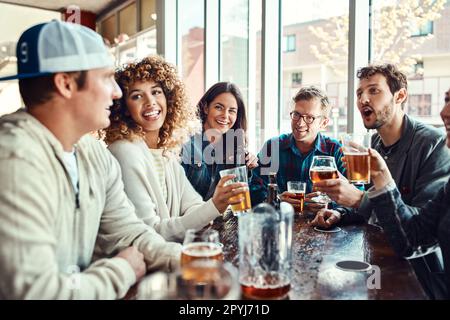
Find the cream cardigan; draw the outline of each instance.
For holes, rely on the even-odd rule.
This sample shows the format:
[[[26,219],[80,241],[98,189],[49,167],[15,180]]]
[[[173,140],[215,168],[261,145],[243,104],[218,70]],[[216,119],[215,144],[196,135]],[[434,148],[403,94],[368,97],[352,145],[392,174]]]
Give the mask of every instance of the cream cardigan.
[[[181,241],[184,237],[185,231],[190,228],[199,229],[205,226],[212,220],[221,215],[210,198],[206,203],[192,186],[188,180],[182,167],[175,158],[168,156],[165,168],[165,173],[167,189],[167,204],[164,199],[155,174],[150,166],[152,156],[147,146],[143,140],[137,140],[133,142],[126,140],[119,140],[110,145],[109,149],[116,158],[121,166],[125,190],[128,196],[135,206],[137,215],[146,223],[151,226],[168,241]]]

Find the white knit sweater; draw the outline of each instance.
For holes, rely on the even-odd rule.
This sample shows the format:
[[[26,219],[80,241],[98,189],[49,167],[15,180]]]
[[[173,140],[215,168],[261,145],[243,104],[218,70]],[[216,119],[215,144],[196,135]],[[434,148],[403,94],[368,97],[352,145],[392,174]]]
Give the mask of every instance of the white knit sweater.
[[[220,214],[211,199],[205,202],[192,186],[188,180],[182,167],[175,158],[168,156],[165,168],[165,174],[167,189],[167,202],[165,201],[157,180],[157,175],[150,166],[152,156],[147,146],[143,140],[137,140],[133,142],[125,140],[119,140],[110,145],[109,149],[119,162],[122,172],[126,193],[135,206],[137,215],[158,232],[167,240],[171,241],[175,240],[179,241],[183,239],[186,230],[190,228],[199,229],[206,225]]]

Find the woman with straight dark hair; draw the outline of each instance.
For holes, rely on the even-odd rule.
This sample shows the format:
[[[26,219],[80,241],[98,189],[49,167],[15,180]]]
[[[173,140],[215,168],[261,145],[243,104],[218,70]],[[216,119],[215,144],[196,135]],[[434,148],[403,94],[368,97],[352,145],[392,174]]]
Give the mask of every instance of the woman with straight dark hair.
[[[235,84],[228,82],[220,82],[213,85],[203,96],[197,104],[197,111],[202,123],[202,132],[194,135],[188,143],[184,145],[182,153],[182,164],[189,180],[198,193],[202,196],[205,201],[212,197],[217,183],[220,179],[219,171],[228,168],[244,165],[251,169],[257,166],[257,157],[247,152],[247,123],[245,106],[241,92]]]

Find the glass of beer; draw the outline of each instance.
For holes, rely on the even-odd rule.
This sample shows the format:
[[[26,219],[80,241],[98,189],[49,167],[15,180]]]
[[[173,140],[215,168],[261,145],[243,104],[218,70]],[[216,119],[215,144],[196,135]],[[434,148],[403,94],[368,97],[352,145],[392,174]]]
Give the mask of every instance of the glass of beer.
[[[222,262],[215,260],[194,260],[182,268],[169,273],[160,271],[150,274],[140,281],[138,285],[136,299],[141,300],[218,300],[236,300],[241,298],[241,290],[238,279],[238,269],[228,262]]]
[[[309,172],[311,181],[314,183],[324,180],[331,179],[335,179],[339,178],[339,175],[337,169],[336,163],[334,157],[330,156],[314,156]],[[325,193],[321,193],[320,195],[311,199],[313,201],[327,205],[331,200]]]
[[[370,146],[371,134],[367,133],[365,134],[348,134],[342,137],[343,150],[347,164],[347,176],[348,180],[352,183],[361,184],[366,184],[370,183],[370,160],[368,150]]]
[[[226,184],[236,183],[238,182],[245,183],[247,187],[244,187],[242,192],[230,198],[230,201],[234,201],[240,198],[243,198],[239,203],[231,205],[232,212],[236,216],[241,213],[250,211],[251,207],[250,193],[249,191],[248,182],[247,167],[245,166],[238,167],[219,171],[221,178],[227,175],[235,175],[235,178],[228,180]]]
[[[274,207],[266,203],[259,204],[253,210],[256,214],[243,214],[238,217],[239,267],[239,280],[243,297],[249,299],[283,299],[287,297],[291,287],[293,221],[294,213],[293,207],[289,204],[285,202],[280,202],[280,208],[277,212]]]
[[[209,229],[203,231],[199,231],[194,229],[188,229],[186,232],[183,244],[181,256],[181,267],[187,265],[191,262],[195,260],[205,259],[206,260],[216,260],[223,261],[223,252],[222,247],[224,246],[220,243],[218,231],[217,230]]]
[[[295,181],[288,181],[287,184],[287,191],[292,194],[290,198],[296,199],[301,201],[300,204],[294,204],[293,206],[295,210],[296,213],[301,214],[303,213],[305,194],[306,188],[306,184],[305,182]]]

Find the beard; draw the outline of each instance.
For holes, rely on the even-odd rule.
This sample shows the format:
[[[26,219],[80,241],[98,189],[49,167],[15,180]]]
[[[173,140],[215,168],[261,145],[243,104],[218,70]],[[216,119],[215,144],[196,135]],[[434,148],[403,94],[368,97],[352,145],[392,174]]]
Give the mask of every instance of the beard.
[[[368,129],[379,129],[391,119],[394,111],[394,100],[392,99],[389,104],[384,106],[382,110],[380,111],[375,112],[376,118],[374,123],[372,124],[368,124],[364,123],[365,128]]]

